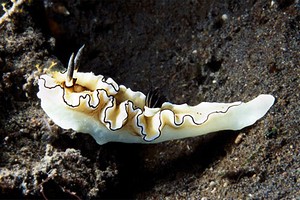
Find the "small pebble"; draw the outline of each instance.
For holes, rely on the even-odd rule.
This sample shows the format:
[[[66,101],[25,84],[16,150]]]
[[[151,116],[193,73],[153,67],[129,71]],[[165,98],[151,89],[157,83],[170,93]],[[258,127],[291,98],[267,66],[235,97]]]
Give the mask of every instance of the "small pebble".
[[[235,144],[240,144],[242,142],[246,135],[245,133],[241,133],[236,137],[235,142]]]

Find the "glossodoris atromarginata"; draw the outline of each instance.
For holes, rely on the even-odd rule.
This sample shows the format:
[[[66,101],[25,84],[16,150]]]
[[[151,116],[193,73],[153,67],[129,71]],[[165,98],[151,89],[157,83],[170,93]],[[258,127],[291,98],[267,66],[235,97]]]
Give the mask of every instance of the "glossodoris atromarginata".
[[[63,73],[56,71],[41,76],[38,82],[39,86],[38,96],[41,100],[41,106],[47,114],[56,124],[65,129],[72,129],[78,132],[87,133],[93,136],[98,144],[104,144],[108,142],[141,143],[156,143],[170,140],[197,136],[222,130],[238,130],[251,125],[264,116],[273,104],[275,99],[272,95],[263,94],[246,103],[241,102],[227,103],[213,103],[203,102],[195,106],[190,106],[186,104],[178,105],[167,102],[163,103],[160,107],[148,107],[146,95],[140,92],[135,92],[123,85],[119,85],[110,78],[105,78],[101,75],[96,76],[92,73],[82,73],[78,72],[78,63],[82,52],[83,46],[78,52],[74,60],[74,54],[72,54],[67,71]]]

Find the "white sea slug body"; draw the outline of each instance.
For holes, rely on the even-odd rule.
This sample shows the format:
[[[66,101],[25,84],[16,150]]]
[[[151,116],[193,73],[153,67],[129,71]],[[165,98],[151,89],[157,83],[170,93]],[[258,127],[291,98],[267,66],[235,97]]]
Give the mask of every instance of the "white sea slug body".
[[[227,103],[212,103],[204,102],[194,106],[190,106],[186,104],[176,105],[165,101],[160,108],[151,108],[147,106],[146,95],[140,92],[135,92],[130,89],[116,83],[110,78],[106,79],[101,75],[96,76],[92,73],[83,73],[77,72],[78,68],[77,63],[82,51],[83,46],[76,55],[74,64],[72,54],[68,68],[67,73],[53,72],[49,75],[42,75],[39,80],[39,91],[37,95],[41,100],[41,106],[47,114],[56,124],[65,129],[72,129],[78,132],[87,133],[93,136],[98,144],[104,144],[108,142],[143,143],[156,143],[170,140],[197,136],[222,130],[239,130],[253,124],[259,119],[263,117],[274,103],[274,97],[271,95],[260,95],[254,99],[246,103],[241,102]]]

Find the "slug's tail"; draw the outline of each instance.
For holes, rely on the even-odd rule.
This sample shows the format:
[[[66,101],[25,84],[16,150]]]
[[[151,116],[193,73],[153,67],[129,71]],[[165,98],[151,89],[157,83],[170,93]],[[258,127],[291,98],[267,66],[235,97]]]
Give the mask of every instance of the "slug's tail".
[[[251,125],[264,116],[268,111],[274,103],[275,99],[272,95],[271,95],[264,94],[260,95],[254,99],[246,103],[241,105],[241,106],[237,111],[235,119],[236,120],[236,124],[233,130],[238,130]]]
[[[166,126],[163,130],[162,136],[153,142],[159,142],[168,140],[199,136],[200,135],[204,135],[211,132],[215,132],[223,130],[239,130],[254,124],[254,123],[265,115],[274,103],[275,99],[272,95],[263,94],[250,101],[246,103],[241,102],[229,103],[202,103],[197,106],[193,107],[189,107],[193,113],[200,113],[201,110],[203,114],[204,108],[208,109],[207,110],[205,115],[198,119],[195,114],[189,117],[190,118],[186,117],[185,120],[189,120],[192,122],[181,125],[176,128],[170,128],[170,126]],[[185,104],[184,107],[188,107]]]

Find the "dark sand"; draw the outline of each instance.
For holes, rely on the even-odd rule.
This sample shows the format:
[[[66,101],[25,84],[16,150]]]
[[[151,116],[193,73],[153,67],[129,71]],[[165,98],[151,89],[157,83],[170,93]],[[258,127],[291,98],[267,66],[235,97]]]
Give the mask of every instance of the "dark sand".
[[[299,131],[300,47],[300,1],[281,0],[275,1],[223,1],[219,0],[159,1],[100,1],[45,1],[26,1],[17,11],[9,16],[10,21],[2,23],[0,31],[0,68],[1,74],[0,97],[0,193],[2,198],[79,198],[83,199],[96,198],[179,199],[300,199],[300,135]],[[82,43],[86,45],[81,70],[111,77],[120,84],[146,93],[150,88],[158,88],[171,102],[196,104],[202,101],[219,102],[248,101],[263,93],[275,95],[277,101],[266,116],[254,125],[239,131],[225,131],[205,136],[150,145],[110,143],[99,147],[90,135],[63,130],[55,125],[42,110],[37,95],[37,78],[41,73],[37,70],[49,67],[54,62],[65,66],[71,53],[78,50]],[[243,140],[238,144],[233,141],[244,132]]]

